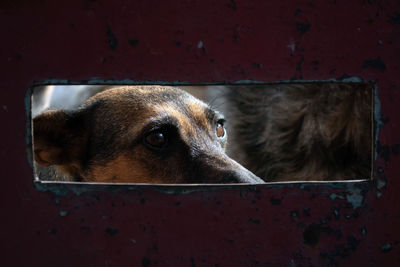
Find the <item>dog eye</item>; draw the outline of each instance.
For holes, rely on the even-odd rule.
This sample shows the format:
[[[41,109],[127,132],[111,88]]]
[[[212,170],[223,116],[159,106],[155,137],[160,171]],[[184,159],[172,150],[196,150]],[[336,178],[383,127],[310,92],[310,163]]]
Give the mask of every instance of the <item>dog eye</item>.
[[[217,137],[221,138],[222,137],[225,135],[225,131],[224,127],[222,123],[217,123],[216,129],[216,133]]]
[[[161,148],[165,145],[166,141],[166,137],[165,136],[162,132],[156,131],[154,132],[152,132],[145,137],[145,142],[149,145],[154,148]]]

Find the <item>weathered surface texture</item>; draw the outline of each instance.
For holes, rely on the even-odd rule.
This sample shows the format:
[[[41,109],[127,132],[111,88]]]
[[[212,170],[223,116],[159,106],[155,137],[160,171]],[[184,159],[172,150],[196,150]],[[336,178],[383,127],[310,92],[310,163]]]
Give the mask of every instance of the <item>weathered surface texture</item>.
[[[396,0],[386,1],[162,1],[28,1],[6,0],[0,2],[0,27],[2,34],[0,54],[0,143],[1,209],[0,248],[3,266],[257,266],[398,266],[400,259],[400,183],[399,140],[400,32],[400,2]],[[271,82],[279,80],[309,80],[344,79],[354,75],[365,81],[376,83],[381,104],[381,127],[377,143],[376,173],[374,181],[360,184],[291,185],[225,188],[187,193],[168,194],[147,187],[115,191],[102,188],[78,195],[70,192],[65,195],[39,191],[33,184],[32,170],[27,157],[25,95],[32,82],[56,79],[63,81],[83,82],[88,80],[151,81],[200,83],[251,80]]]

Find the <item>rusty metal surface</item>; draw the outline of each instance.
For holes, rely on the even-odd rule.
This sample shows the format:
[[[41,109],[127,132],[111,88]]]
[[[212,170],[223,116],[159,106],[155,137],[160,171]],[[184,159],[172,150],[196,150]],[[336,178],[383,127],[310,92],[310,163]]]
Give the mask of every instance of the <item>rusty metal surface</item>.
[[[0,248],[3,266],[307,266],[398,266],[400,259],[400,233],[399,124],[398,108],[400,79],[400,5],[398,1],[295,1],[194,1],[50,1],[7,1],[0,2],[0,21],[2,36],[0,55],[0,116],[1,208]],[[115,80],[121,83],[152,81],[195,83],[252,80],[271,82],[282,80],[344,80],[351,76],[376,84],[381,107],[377,123],[381,125],[377,143],[376,173],[374,182],[335,184],[295,184],[224,188],[191,192],[175,192],[171,194],[144,187],[123,191],[95,190],[80,193],[44,192],[34,187],[32,170],[27,157],[27,119],[24,100],[28,88],[35,82],[52,80],[83,83],[88,80]]]

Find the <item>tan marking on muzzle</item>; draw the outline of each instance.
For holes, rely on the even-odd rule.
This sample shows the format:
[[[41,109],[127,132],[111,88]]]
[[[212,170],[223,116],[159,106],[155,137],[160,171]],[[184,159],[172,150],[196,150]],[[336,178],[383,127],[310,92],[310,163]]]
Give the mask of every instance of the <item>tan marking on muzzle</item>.
[[[126,155],[120,155],[115,159],[110,161],[103,166],[92,166],[90,172],[87,176],[94,182],[128,183],[166,183],[163,180],[151,173],[143,167],[143,163],[137,160],[133,160],[133,159]]]

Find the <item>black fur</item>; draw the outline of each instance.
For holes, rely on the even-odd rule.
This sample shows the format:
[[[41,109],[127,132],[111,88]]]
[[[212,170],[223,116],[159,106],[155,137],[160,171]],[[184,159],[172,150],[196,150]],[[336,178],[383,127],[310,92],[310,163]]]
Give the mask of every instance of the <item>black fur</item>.
[[[285,84],[241,86],[231,86],[228,94],[229,106],[233,110],[229,119],[234,125],[229,129],[231,139],[227,147],[234,146],[232,157],[239,154],[240,162],[247,168],[266,181],[309,180],[335,180],[366,179],[371,177],[372,159],[372,87],[365,84],[311,83],[309,84]]]

